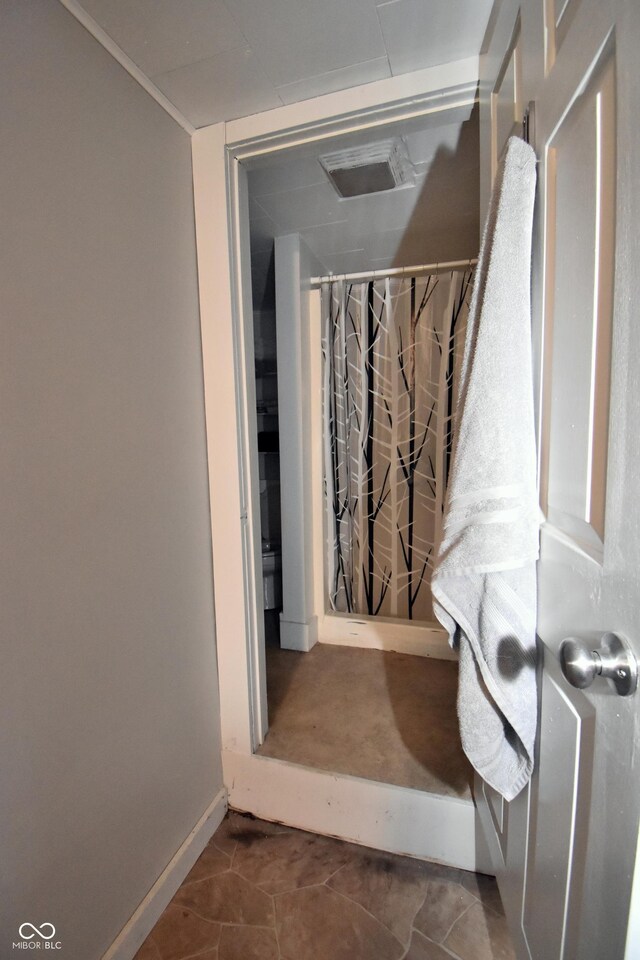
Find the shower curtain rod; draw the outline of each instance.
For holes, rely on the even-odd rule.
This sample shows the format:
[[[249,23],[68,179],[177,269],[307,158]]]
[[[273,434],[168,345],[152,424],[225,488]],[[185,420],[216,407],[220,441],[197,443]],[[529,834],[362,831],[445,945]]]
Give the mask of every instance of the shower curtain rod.
[[[420,273],[432,273],[444,270],[451,270],[465,266],[470,268],[478,263],[476,258],[427,264],[347,274],[332,274],[325,276],[310,277],[311,286],[340,281],[353,281],[379,279],[397,276],[414,276]]]

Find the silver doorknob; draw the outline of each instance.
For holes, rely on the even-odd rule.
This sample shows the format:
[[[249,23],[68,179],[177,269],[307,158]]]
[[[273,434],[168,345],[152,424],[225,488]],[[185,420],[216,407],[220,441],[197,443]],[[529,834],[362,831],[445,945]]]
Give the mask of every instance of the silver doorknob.
[[[560,646],[560,660],[563,673],[570,684],[581,689],[588,687],[598,675],[612,680],[619,695],[628,696],[636,690],[638,679],[638,662],[627,641],[613,633],[605,633],[601,639],[598,649],[591,651],[582,640],[572,637],[565,639]]]

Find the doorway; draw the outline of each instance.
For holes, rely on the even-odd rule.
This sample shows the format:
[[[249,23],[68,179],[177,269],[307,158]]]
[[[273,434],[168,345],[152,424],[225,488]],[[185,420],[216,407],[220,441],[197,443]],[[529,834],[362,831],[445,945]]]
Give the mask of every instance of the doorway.
[[[453,407],[479,235],[479,154],[477,106],[471,103],[254,157],[243,163],[247,178],[255,380],[257,465],[268,722],[258,755],[447,796],[470,799],[471,770],[460,748],[456,712],[457,666],[432,611],[429,583],[451,448]],[[343,165],[334,184],[330,167]],[[395,175],[383,180],[379,168]]]
[[[409,92],[405,81],[399,98],[397,83],[383,84],[364,99],[362,91],[348,91],[313,110],[287,109],[226,125],[217,142],[226,146],[226,171],[231,229],[231,268],[234,279],[229,298],[235,314],[233,350],[238,407],[235,426],[239,457],[239,534],[243,545],[242,596],[237,593],[239,566],[233,579],[228,554],[221,559],[227,584],[235,583],[234,598],[242,600],[242,623],[228,601],[231,591],[216,588],[216,608],[238,624],[233,645],[227,631],[219,640],[223,699],[223,760],[234,806],[265,816],[391,850],[440,859],[475,869],[482,861],[483,851],[476,847],[474,809],[468,795],[449,795],[330,769],[334,764],[314,766],[257,753],[268,729],[263,609],[262,538],[260,526],[256,391],[252,300],[248,271],[238,267],[250,263],[250,180],[253,169],[264,168],[266,158],[326,142],[339,134],[353,134],[361,143],[386,134],[390,125],[410,121],[417,132],[419,119],[434,127],[447,111],[466,110],[465,121],[472,115],[476,90],[475,65],[462,63],[433,71],[431,90],[425,93],[425,77],[413,78],[415,89]],[[313,606],[323,588],[323,577],[310,576],[308,586],[312,607],[301,635],[311,653],[294,653],[300,663],[331,643],[314,644],[320,629],[348,631],[348,643],[333,636],[335,652],[350,654],[346,647],[375,647],[355,652],[360,656],[390,657],[388,616],[375,623]],[[319,293],[310,291],[309,279],[331,269],[304,244],[295,251],[299,270],[304,267],[305,287],[291,285],[291,295],[310,322],[297,326],[307,337],[315,326],[320,341],[321,317]],[[407,622],[393,625],[403,655],[413,657],[417,643],[426,643],[426,654],[448,650],[431,626]],[[311,484],[307,557],[316,555],[315,545],[323,540],[322,472],[315,470],[316,485]],[[210,196],[220,197],[219,180],[211,175],[214,155],[213,134],[201,137],[202,181],[209,180]],[[322,456],[321,429],[312,435],[321,439],[310,452],[311,459]],[[228,509],[217,521],[228,529],[236,522]],[[306,394],[311,416],[321,390]],[[211,365],[224,377],[217,340],[218,355]],[[279,409],[279,455],[282,462],[282,417]],[[294,244],[291,233],[277,239],[283,246]],[[301,349],[300,340],[286,338],[291,350]],[[477,250],[477,234],[467,257],[472,260]],[[226,489],[231,500],[238,495],[229,483]],[[278,355],[278,394],[282,366]],[[286,574],[286,552],[283,548],[282,565]],[[434,259],[446,257],[444,249]]]

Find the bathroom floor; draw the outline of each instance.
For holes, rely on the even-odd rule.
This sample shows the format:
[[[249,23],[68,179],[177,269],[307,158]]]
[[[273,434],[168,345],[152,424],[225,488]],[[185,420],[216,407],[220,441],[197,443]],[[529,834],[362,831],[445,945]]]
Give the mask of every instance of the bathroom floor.
[[[456,712],[457,663],[395,653],[317,643],[309,653],[282,650],[277,644],[267,642],[267,675],[269,718],[269,732],[258,753],[314,767],[445,795],[471,799],[472,770],[461,749]]]
[[[508,960],[515,960],[494,878],[429,863],[387,854],[231,812],[225,819],[136,956],[135,960],[315,960]]]

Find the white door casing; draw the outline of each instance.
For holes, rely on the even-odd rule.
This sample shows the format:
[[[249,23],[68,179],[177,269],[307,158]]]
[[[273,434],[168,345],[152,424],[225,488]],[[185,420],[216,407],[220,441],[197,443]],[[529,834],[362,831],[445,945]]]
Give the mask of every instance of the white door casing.
[[[354,130],[375,129],[393,120],[456,109],[469,109],[475,98],[478,61],[473,59],[428,69],[196,131],[192,139],[194,179],[214,566],[214,588],[221,702],[224,774],[230,805],[265,818],[339,836],[374,847],[439,860],[469,869],[489,869],[488,857],[476,832],[472,802],[310,769],[253,753],[262,736],[260,720],[264,713],[256,621],[261,614],[258,593],[247,580],[258,577],[259,514],[247,483],[255,450],[251,440],[251,398],[248,383],[251,355],[251,318],[246,316],[248,296],[242,293],[242,215],[243,191],[241,163],[251,157]]]
[[[639,135],[636,120],[640,73],[635,45],[640,37],[640,6],[625,0],[525,0],[520,10],[514,2],[502,5],[485,60],[481,101],[485,195],[506,132],[505,113],[517,121],[531,100],[531,132],[539,163],[532,288],[536,368],[539,384],[540,503],[547,519],[541,530],[538,625],[542,659],[538,765],[530,788],[508,806],[479,783],[479,806],[519,956],[536,960],[630,960],[640,954],[640,944],[627,941],[631,895],[640,809],[640,696],[621,698],[602,677],[584,692],[571,687],[562,674],[557,656],[563,638],[576,635],[595,649],[603,633],[613,630],[628,638],[638,657],[640,509],[636,494],[640,449],[636,436],[640,332],[633,318],[640,291],[637,230],[640,186]]]

